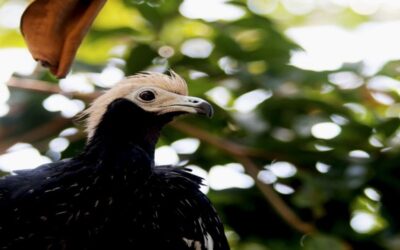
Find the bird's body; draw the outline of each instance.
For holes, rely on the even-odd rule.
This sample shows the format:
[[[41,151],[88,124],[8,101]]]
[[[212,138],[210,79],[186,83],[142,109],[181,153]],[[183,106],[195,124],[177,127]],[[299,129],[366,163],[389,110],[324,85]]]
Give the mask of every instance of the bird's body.
[[[220,220],[206,196],[199,191],[202,179],[191,174],[186,170],[168,166],[154,166],[154,150],[161,128],[181,111],[176,110],[159,115],[146,111],[136,103],[124,98],[117,98],[109,101],[84,151],[77,157],[45,165],[33,170],[17,172],[0,180],[0,249],[168,249],[205,249],[212,250],[229,249]]]

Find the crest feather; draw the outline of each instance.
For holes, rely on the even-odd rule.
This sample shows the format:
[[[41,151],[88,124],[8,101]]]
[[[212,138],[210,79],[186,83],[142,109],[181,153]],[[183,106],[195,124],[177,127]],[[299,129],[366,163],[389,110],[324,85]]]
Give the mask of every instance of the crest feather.
[[[108,105],[115,99],[122,98],[128,95],[132,92],[141,87],[147,86],[156,87],[181,95],[188,95],[188,89],[185,80],[173,71],[170,71],[170,75],[153,72],[145,72],[130,76],[124,79],[93,101],[89,108],[82,113],[81,117],[86,117],[86,130],[89,138],[92,137],[97,126],[106,110]]]

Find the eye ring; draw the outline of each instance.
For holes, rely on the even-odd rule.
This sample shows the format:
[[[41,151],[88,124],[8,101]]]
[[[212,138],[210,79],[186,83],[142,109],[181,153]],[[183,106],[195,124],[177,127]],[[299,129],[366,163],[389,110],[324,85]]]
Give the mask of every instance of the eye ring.
[[[142,92],[138,95],[141,100],[148,102],[153,101],[155,98],[155,94],[154,92],[149,90],[146,90]]]

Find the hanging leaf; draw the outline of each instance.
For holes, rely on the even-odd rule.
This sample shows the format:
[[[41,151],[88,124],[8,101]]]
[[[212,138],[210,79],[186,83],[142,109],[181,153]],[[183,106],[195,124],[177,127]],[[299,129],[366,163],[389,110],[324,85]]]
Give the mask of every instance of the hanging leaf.
[[[93,21],[107,0],[94,0],[90,1],[70,0],[54,0],[50,1],[44,0],[35,0],[25,11],[21,20],[21,30],[34,59],[40,61],[44,66],[48,67],[53,74],[59,78],[65,77],[74,59],[77,50]]]

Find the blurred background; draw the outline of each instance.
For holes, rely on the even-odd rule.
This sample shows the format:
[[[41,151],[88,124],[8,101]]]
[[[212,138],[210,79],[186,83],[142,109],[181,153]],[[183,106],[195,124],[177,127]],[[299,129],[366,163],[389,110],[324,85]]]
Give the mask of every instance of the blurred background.
[[[18,0],[0,0],[0,175],[77,155],[86,143],[81,122],[75,117],[103,90],[111,87],[124,77],[145,70],[163,72],[171,68],[187,80],[191,95],[203,97],[213,103],[217,113],[212,120],[186,117],[165,128],[156,153],[156,163],[192,168],[194,173],[204,177],[207,184],[203,188],[217,208],[226,226],[226,232],[233,250],[301,249],[314,250],[381,249],[400,249],[400,131],[400,1],[395,0],[111,0],[107,2],[80,48],[71,72],[65,79],[58,81],[32,60],[19,31],[20,16],[30,1]]]

